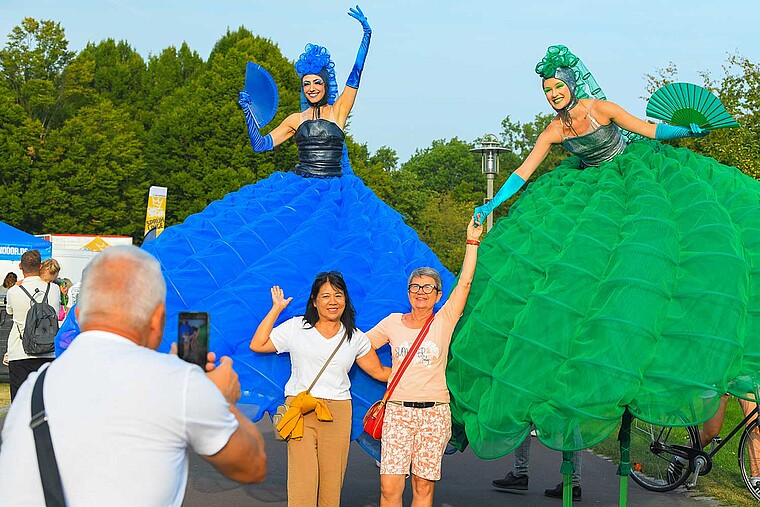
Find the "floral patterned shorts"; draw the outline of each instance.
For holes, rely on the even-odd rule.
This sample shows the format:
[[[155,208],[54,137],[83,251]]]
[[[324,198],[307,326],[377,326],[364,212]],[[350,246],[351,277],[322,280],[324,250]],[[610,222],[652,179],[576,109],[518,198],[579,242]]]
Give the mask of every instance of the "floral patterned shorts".
[[[406,475],[411,473],[421,478],[433,481],[441,480],[441,461],[447,444],[451,436],[451,412],[448,404],[442,404],[427,408],[412,408],[389,402],[386,407],[383,428],[380,473]]]

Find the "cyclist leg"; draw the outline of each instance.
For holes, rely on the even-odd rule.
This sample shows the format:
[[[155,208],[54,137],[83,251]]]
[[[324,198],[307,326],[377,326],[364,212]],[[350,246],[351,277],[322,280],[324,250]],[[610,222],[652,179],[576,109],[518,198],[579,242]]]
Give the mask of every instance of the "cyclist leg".
[[[750,469],[751,475],[754,477],[760,477],[760,432],[756,426],[753,431],[749,435],[749,445]],[[738,399],[745,416],[752,412],[757,406],[756,402]],[[749,397],[754,397],[751,393]]]
[[[723,395],[720,401],[720,405],[718,410],[714,416],[703,424],[703,428],[700,432],[700,438],[703,449],[716,437],[719,435],[725,415],[726,406],[728,395]]]

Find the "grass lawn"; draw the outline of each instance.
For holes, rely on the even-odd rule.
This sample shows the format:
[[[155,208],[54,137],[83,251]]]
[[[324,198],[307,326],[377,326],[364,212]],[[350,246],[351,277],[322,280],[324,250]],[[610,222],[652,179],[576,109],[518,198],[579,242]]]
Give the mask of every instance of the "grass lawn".
[[[0,382],[0,408],[4,407],[10,404],[10,392],[8,383]]]
[[[747,490],[742,480],[738,465],[737,454],[741,432],[739,432],[713,457],[713,467],[709,474],[699,478],[695,491],[698,496],[712,497],[723,505],[727,505],[739,507],[756,507],[757,503]],[[726,415],[721,435],[727,435],[744,417],[738,402],[734,399],[730,399],[727,406]],[[616,432],[606,440],[593,448],[596,453],[611,458],[616,464],[619,460],[619,445]],[[629,480],[629,488],[640,488],[633,480]]]

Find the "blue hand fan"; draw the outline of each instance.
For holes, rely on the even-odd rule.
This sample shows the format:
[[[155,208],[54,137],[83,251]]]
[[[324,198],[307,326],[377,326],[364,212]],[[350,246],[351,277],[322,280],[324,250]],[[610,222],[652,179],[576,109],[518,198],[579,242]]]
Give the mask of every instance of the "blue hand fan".
[[[671,83],[657,90],[651,97],[648,103],[646,111],[647,116],[663,120],[672,125],[688,127],[692,122],[705,129],[714,129],[736,127],[741,125],[730,115],[717,97],[705,88],[689,83]]]
[[[278,104],[278,90],[275,81],[269,72],[259,65],[248,61],[246,68],[245,84],[244,88],[251,98],[251,102],[250,106],[258,129],[260,129],[267,125],[275,116]]]

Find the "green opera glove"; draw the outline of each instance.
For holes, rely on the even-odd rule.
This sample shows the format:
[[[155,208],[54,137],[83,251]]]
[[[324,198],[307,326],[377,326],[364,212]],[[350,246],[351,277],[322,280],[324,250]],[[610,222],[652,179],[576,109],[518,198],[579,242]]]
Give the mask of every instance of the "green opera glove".
[[[473,213],[473,218],[476,225],[481,225],[483,220],[494,211],[493,210],[513,195],[525,184],[525,180],[515,173],[512,173],[505,183],[497,193],[492,200],[485,204],[476,208]]]

